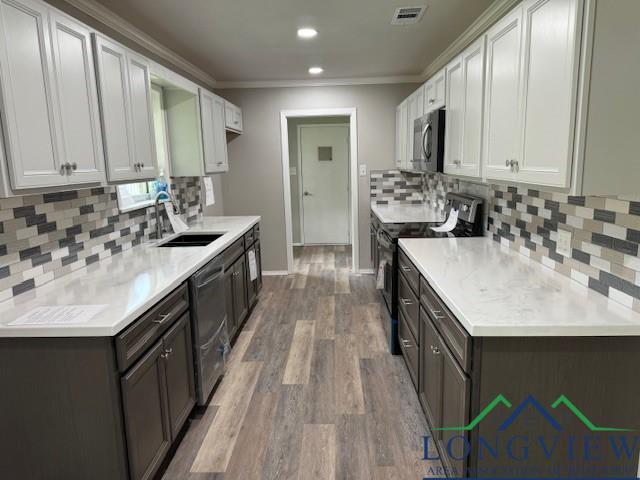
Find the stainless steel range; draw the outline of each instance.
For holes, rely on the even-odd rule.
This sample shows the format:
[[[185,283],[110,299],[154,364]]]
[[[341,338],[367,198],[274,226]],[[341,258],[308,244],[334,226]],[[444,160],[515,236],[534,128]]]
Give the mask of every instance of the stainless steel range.
[[[437,224],[427,223],[388,224],[372,219],[372,247],[376,248],[373,255],[374,271],[377,272],[380,265],[383,264],[384,278],[381,293],[389,315],[389,319],[383,323],[389,343],[390,352],[395,355],[400,353],[398,338],[398,238],[429,238],[482,236],[484,231],[483,220],[483,199],[478,197],[461,193],[448,193],[446,197],[445,212],[448,219],[452,210],[456,210],[458,214],[457,222],[450,232],[436,232],[431,229]]]

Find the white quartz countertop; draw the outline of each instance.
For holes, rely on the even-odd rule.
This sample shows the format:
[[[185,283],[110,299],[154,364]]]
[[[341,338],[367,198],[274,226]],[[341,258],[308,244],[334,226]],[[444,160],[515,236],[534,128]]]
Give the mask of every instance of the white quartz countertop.
[[[446,217],[444,212],[425,204],[397,204],[387,205],[371,204],[371,210],[382,223],[433,223],[444,222]]]
[[[399,245],[471,336],[640,336],[640,314],[531,259],[486,237],[470,238],[400,239]]]
[[[4,302],[0,303],[0,337],[87,337],[114,336],[125,328],[151,307],[180,285],[194,273],[253,227],[261,218],[257,216],[243,217],[205,217],[190,225],[189,232],[206,233],[225,233],[221,237],[205,247],[177,247],[157,248],[155,242],[147,242],[119,254],[83,268]],[[71,325],[34,325],[12,326],[8,324],[39,306],[67,306],[71,305],[107,305],[104,309],[86,323]],[[172,238],[167,236],[162,241]]]

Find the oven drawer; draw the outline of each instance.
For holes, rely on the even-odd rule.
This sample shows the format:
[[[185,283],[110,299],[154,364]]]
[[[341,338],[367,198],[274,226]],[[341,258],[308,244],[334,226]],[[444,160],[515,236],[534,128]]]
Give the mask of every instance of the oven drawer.
[[[404,316],[402,312],[399,312],[399,326],[398,334],[400,347],[412,380],[416,389],[418,388],[419,356],[419,346],[413,334],[409,328]]]
[[[399,270],[404,276],[415,293],[417,294],[419,291],[420,274],[413,264],[403,251],[399,248],[398,254]]]
[[[407,322],[408,326],[415,337],[418,337],[419,327],[419,305],[418,298],[409,285],[406,279],[402,275],[398,275],[398,303],[399,309],[404,315]]]
[[[153,307],[124,331],[115,337],[116,354],[119,370],[124,372],[154,344],[161,336],[189,307],[188,286],[184,284]]]
[[[470,335],[455,318],[426,280],[422,277],[420,288],[420,303],[431,318],[454,356],[464,371],[469,373],[470,369],[472,340]]]

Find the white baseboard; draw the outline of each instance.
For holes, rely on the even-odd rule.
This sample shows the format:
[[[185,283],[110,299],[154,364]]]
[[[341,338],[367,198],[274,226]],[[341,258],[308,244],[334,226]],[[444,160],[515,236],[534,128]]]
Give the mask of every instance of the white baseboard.
[[[295,247],[298,246],[304,246],[304,244],[302,243],[294,243],[291,245]]]
[[[272,271],[264,271],[262,272],[263,276],[279,276],[288,275],[289,273],[285,270],[276,270]]]
[[[365,275],[372,275],[374,274],[374,270],[372,269],[360,269],[358,272],[358,274]]]

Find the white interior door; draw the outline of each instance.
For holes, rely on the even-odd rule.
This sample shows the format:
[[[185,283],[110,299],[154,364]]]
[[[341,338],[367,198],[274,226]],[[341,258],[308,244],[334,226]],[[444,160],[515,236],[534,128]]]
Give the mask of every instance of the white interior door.
[[[350,242],[349,221],[350,212],[349,197],[349,125],[319,125],[317,126],[300,126],[299,145],[302,182],[301,189],[302,193],[303,237],[305,244],[346,244]]]

